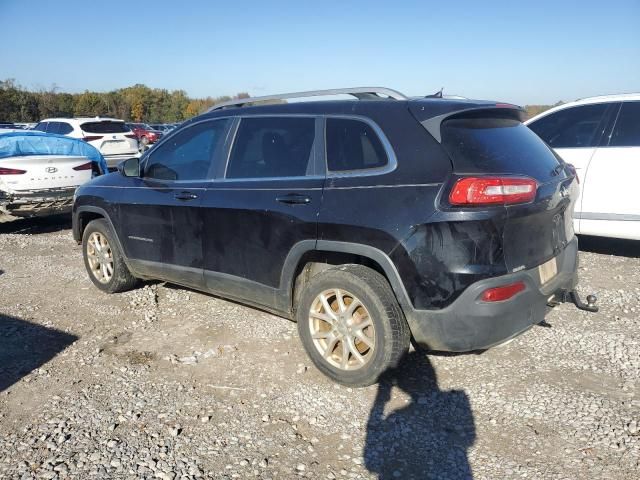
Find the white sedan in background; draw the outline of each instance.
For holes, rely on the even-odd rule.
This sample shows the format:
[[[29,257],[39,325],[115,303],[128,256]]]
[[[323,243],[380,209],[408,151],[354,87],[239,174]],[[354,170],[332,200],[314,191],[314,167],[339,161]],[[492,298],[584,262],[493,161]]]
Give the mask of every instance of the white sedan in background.
[[[0,218],[40,216],[70,212],[76,188],[96,176],[106,172],[106,163],[100,153],[93,147],[80,140],[37,132],[13,131],[0,131]]]
[[[576,203],[574,215],[575,231],[580,234],[640,240],[640,195],[637,181],[640,176],[640,94],[623,94],[587,98],[555,107],[528,120],[525,124],[546,142],[565,162],[575,165],[581,185],[581,194]]]

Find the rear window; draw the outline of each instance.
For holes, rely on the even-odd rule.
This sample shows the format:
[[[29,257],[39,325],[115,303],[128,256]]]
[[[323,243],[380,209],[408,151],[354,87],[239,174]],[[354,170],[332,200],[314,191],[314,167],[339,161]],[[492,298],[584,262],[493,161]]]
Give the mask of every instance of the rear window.
[[[328,118],[326,122],[326,145],[328,170],[333,171],[353,171],[384,167],[388,161],[386,153],[380,139],[369,125],[359,120],[332,118]]]
[[[444,121],[441,128],[442,144],[452,159],[455,171],[459,173],[506,174],[525,175],[544,182],[555,175],[554,170],[560,162],[555,155],[536,134],[517,120],[505,118],[461,118]]]
[[[125,133],[129,131],[129,129],[124,122],[112,121],[99,121],[97,122],[89,122],[81,124],[81,128],[84,132],[91,133],[107,134],[112,133]]]

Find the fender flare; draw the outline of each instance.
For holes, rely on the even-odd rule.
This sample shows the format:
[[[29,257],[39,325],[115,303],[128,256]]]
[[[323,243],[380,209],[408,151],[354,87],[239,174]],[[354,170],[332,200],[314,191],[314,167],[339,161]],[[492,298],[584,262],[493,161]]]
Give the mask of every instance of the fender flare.
[[[110,217],[106,210],[100,207],[87,205],[78,207],[74,214],[74,230],[78,228],[77,235],[81,243],[82,239],[82,235],[79,230],[80,224],[79,220],[82,213],[85,212],[95,213],[101,215],[108,223],[115,240],[127,267],[131,270],[130,262],[126,255],[121,242],[118,236],[118,234]]]
[[[400,305],[405,311],[412,308],[409,296],[402,281],[395,265],[386,253],[372,246],[342,241],[320,240],[304,240],[296,244],[288,254],[283,267],[281,282],[281,292],[287,296],[288,302],[292,303],[292,290],[295,279],[295,271],[303,254],[314,251],[321,251],[352,254],[365,257],[377,263],[383,270]]]

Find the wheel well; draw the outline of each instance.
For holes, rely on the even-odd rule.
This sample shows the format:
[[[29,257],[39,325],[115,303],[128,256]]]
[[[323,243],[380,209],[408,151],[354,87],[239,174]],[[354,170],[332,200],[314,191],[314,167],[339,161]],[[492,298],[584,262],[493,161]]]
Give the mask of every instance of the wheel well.
[[[105,218],[102,214],[94,212],[81,212],[78,217],[79,223],[79,236],[81,240],[83,233],[86,227],[91,221],[96,219]]]
[[[349,264],[356,264],[365,266],[379,273],[388,280],[386,273],[379,263],[367,257],[348,253],[328,251],[311,251],[305,253],[299,261],[295,271],[291,297],[292,301],[292,310],[295,314],[295,308],[298,302],[299,297],[305,286],[312,277],[325,270],[335,266]]]

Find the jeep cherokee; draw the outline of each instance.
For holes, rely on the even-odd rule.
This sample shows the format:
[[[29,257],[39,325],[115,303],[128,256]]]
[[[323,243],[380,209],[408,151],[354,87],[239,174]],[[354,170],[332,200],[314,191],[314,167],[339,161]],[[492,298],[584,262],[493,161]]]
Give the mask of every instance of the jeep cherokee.
[[[297,321],[300,339],[314,364],[334,381],[359,387],[375,382],[383,371],[395,365],[413,342],[429,350],[461,352],[483,349],[505,342],[543,320],[548,307],[570,300],[582,309],[595,310],[593,297],[587,306],[576,296],[578,243],[572,228],[572,211],[578,192],[575,171],[523,124],[521,108],[496,102],[440,98],[408,98],[390,89],[355,88],[235,100],[214,106],[206,113],[184,123],[143,156],[122,162],[118,172],[97,178],[78,189],[73,209],[73,235],[82,245],[85,265],[93,284],[109,294],[133,288],[142,279],[159,279],[229,298]],[[349,93],[357,99],[284,103],[287,98]]]

